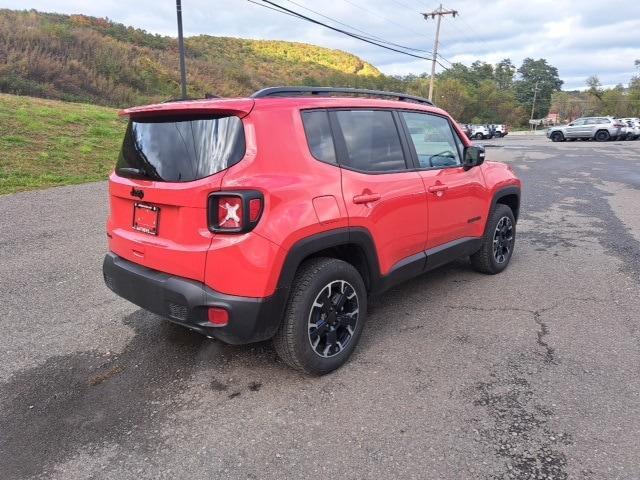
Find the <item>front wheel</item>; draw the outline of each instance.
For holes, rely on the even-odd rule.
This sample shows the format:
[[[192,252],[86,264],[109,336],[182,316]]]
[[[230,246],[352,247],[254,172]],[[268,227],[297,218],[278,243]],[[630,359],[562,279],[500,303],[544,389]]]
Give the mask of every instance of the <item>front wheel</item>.
[[[296,275],[283,320],[273,340],[274,348],[282,360],[291,367],[313,375],[322,375],[337,369],[347,361],[358,343],[366,317],[367,307],[367,299],[365,285],[359,272],[349,263],[333,258],[314,258],[302,264]]]
[[[476,133],[475,135],[475,139],[480,140],[484,139],[484,137],[482,133]]]
[[[559,142],[564,141],[565,137],[564,136],[561,132],[553,132],[550,137],[553,142]]]
[[[516,222],[512,211],[507,205],[501,204],[496,204],[489,218],[483,239],[481,248],[470,257],[472,266],[476,270],[482,273],[491,274],[497,274],[504,270],[508,265],[514,250],[516,230]]]

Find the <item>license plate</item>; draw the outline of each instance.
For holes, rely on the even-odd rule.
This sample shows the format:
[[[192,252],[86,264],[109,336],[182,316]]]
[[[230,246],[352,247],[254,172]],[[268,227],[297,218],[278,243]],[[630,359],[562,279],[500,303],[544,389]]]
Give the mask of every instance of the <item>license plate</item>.
[[[134,206],[133,229],[152,235],[157,235],[158,231],[159,207],[140,203],[135,203]]]

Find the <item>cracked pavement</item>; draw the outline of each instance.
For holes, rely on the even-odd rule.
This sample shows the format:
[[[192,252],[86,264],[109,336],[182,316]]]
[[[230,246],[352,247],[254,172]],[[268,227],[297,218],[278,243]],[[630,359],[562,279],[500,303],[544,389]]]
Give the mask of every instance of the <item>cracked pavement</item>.
[[[464,259],[406,283],[370,302],[370,317],[357,351],[347,366],[323,378],[306,378],[279,363],[269,343],[238,347],[217,343],[164,321],[116,297],[102,284],[101,263],[105,248],[106,185],[101,183],[59,188],[0,197],[0,294],[3,308],[0,350],[0,476],[4,479],[160,479],[314,479],[318,478],[487,479],[640,479],[640,177],[640,142],[550,142],[543,137],[508,137],[493,141],[486,157],[510,163],[524,181],[523,205],[512,264],[498,276],[476,274]]]

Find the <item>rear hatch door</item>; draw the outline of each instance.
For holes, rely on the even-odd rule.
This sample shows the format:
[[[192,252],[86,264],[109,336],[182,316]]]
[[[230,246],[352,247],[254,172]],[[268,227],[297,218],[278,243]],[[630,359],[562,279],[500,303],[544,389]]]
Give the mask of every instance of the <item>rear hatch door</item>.
[[[219,190],[226,169],[241,160],[245,153],[245,138],[241,118],[251,110],[252,101],[247,99],[244,109],[235,110],[210,108],[195,110],[176,103],[178,109],[162,105],[156,110],[150,107],[125,111],[130,117],[118,162],[109,182],[110,214],[107,226],[110,250],[128,260],[162,272],[203,282],[207,251],[214,234],[208,229],[207,206],[209,193]]]

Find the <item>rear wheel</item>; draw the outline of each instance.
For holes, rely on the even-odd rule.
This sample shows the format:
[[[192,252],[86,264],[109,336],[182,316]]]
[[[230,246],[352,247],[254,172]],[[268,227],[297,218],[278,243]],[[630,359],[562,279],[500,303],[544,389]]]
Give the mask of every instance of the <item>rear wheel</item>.
[[[475,139],[480,140],[482,140],[484,137],[482,133],[478,133],[476,134],[475,135]]]
[[[603,141],[607,141],[611,139],[611,137],[608,131],[604,130],[601,130],[595,133],[595,140],[598,141],[602,142]]]
[[[362,278],[357,270],[347,262],[332,258],[316,258],[303,263],[296,275],[283,320],[273,340],[274,346],[281,359],[290,367],[315,375],[322,375],[337,369],[346,362],[354,350],[360,338],[366,316],[367,305],[366,290]]]
[[[515,243],[516,225],[512,210],[507,206],[503,204],[496,204],[488,221],[480,250],[471,256],[471,263],[473,268],[481,273],[492,274],[497,274],[504,270],[507,266],[513,253]]]
[[[556,131],[558,132],[553,132],[550,137],[553,142],[560,142],[565,140],[565,139],[564,135],[560,132]]]

